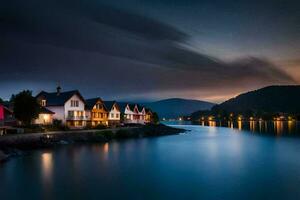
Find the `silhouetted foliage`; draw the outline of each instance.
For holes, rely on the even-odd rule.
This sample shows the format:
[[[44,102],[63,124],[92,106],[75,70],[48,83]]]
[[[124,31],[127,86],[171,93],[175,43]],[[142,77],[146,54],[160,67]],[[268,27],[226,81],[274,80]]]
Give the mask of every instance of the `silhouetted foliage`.
[[[14,96],[11,100],[13,104],[14,109],[13,107],[15,117],[20,121],[21,121],[23,125],[30,125],[32,120],[38,117],[39,105],[36,100],[32,95],[32,92],[28,90],[25,90]]]
[[[157,124],[159,123],[159,117],[157,113],[155,112],[153,112],[152,117],[152,123]]]
[[[300,86],[270,86],[261,89],[245,93],[238,96],[213,107],[210,111],[198,111],[191,114],[192,120],[199,120],[203,116],[207,116],[212,115],[216,117],[216,118],[232,120],[236,119],[240,115],[246,118],[252,117],[257,118],[261,118],[267,120],[273,119],[273,117],[279,116],[282,114],[288,114],[297,117],[300,113]]]
[[[272,86],[268,87],[246,93],[240,95],[235,98],[230,99],[219,105],[214,106],[212,109],[213,112],[216,112],[224,110],[228,112],[238,113],[242,113],[248,115],[253,115],[253,113],[265,113],[263,112],[270,113],[282,112],[285,113],[300,113],[300,86]]]

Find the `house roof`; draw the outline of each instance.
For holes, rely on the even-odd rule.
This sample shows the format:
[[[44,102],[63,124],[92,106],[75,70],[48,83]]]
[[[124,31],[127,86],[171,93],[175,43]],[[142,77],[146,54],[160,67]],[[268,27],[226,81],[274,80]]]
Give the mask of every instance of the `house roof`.
[[[107,108],[102,99],[98,97],[97,98],[87,99],[86,102],[86,109],[90,109],[89,110],[93,109],[93,108],[98,101],[102,102],[102,106],[103,105],[105,110],[107,110]]]
[[[78,90],[71,90],[73,91],[61,92],[59,94],[56,92],[49,93],[44,91],[40,92],[36,97],[37,98],[41,97],[45,98],[47,102],[47,106],[61,106],[65,104],[73,95],[78,95],[81,99],[84,103],[85,102],[84,98],[82,96],[79,92]]]
[[[124,112],[126,107],[128,103],[120,102],[121,103],[118,102],[119,107],[121,112]]]
[[[144,107],[138,104],[137,105],[139,112],[141,112],[142,111]]]
[[[131,109],[133,112],[136,104],[128,104],[130,109]]]
[[[112,109],[113,105],[115,105],[115,103],[118,107],[120,109],[116,101],[104,101],[104,103],[107,109],[110,110]]]
[[[41,106],[39,110],[39,114],[55,114],[55,112],[53,112],[44,107]]]
[[[11,114],[13,114],[13,111],[4,105],[2,104],[0,104],[0,107],[4,107],[2,108],[7,112]]]
[[[152,110],[148,108],[145,108],[146,113],[150,113],[148,112],[152,113]]]

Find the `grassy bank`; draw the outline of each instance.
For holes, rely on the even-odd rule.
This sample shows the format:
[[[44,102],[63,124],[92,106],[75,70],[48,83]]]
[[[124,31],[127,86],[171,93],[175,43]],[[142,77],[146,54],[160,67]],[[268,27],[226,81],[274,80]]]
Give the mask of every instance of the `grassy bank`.
[[[6,160],[8,157],[22,154],[23,150],[31,150],[41,148],[46,148],[53,147],[58,145],[80,143],[97,143],[108,142],[112,140],[116,140],[134,138],[149,137],[169,135],[179,134],[180,132],[184,132],[184,130],[171,127],[160,124],[158,125],[148,125],[137,127],[128,127],[112,129],[96,130],[65,131],[48,133],[39,133],[27,134],[11,135],[0,137],[0,161]]]

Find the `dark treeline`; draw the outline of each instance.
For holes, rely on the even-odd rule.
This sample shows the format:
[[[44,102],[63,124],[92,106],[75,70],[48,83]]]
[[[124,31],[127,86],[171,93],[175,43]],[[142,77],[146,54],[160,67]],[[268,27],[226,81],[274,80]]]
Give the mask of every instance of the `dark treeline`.
[[[261,89],[242,94],[234,98],[228,100],[218,105],[214,106],[211,110],[194,112],[190,116],[192,120],[197,120],[210,117],[211,118],[229,120],[233,120],[238,118],[247,119],[257,119],[270,120],[275,118],[286,119],[290,118],[295,119],[300,119],[300,86],[270,86]]]

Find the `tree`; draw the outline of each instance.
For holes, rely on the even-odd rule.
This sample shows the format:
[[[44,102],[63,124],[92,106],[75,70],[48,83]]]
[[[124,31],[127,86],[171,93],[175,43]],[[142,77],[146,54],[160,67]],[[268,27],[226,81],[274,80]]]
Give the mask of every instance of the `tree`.
[[[157,113],[155,112],[153,112],[152,117],[152,123],[157,124],[159,123],[159,117]]]
[[[0,104],[3,104],[4,102],[2,98],[0,98]]]
[[[17,119],[22,122],[23,125],[30,125],[33,119],[35,119],[38,117],[39,105],[36,100],[32,95],[32,92],[28,90],[25,90],[15,95],[13,99],[12,97],[14,114],[16,118]]]

